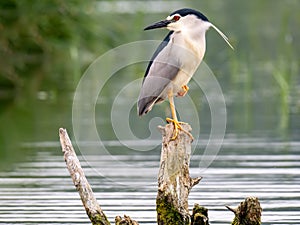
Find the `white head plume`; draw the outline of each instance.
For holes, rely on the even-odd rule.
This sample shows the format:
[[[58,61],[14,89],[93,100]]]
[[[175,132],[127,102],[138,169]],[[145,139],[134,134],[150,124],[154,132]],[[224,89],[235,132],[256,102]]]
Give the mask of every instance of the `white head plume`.
[[[214,24],[210,23],[210,26],[214,28],[220,35],[224,40],[230,47],[230,48],[234,50],[233,46],[231,45],[227,36],[217,28]]]

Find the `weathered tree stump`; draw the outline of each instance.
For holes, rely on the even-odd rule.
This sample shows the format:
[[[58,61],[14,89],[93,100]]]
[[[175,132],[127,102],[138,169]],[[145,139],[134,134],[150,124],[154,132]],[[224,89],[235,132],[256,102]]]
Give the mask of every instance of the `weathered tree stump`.
[[[198,184],[201,178],[190,178],[189,172],[192,137],[180,129],[176,139],[172,141],[173,133],[173,124],[169,124],[164,127],[159,127],[160,130],[163,136],[162,148],[161,153],[160,168],[158,178],[158,191],[156,201],[157,219],[158,225],[166,225],[170,224],[175,225],[187,225],[191,223],[191,220],[188,207],[188,196],[192,187],[197,184]],[[191,131],[191,127],[187,124],[182,124],[182,128],[187,132]]]

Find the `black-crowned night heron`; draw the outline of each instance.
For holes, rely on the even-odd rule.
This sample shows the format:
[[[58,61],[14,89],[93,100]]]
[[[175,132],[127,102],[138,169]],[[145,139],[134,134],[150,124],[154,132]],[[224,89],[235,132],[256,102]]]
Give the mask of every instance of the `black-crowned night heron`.
[[[170,31],[163,41],[156,50],[150,61],[146,70],[143,82],[138,101],[138,113],[140,116],[149,112],[155,104],[163,101],[168,97],[170,104],[172,118],[167,118],[166,121],[174,123],[174,129],[173,140],[177,137],[179,129],[182,129],[177,117],[173,97],[176,96],[184,96],[189,89],[187,85],[201,62],[204,56],[206,48],[205,33],[211,26],[218,32],[231,48],[233,48],[228,41],[228,38],[201,13],[198,11],[192,9],[185,8],[176,11],[172,13],[164,20],[156,23],[145,28],[144,30],[147,30],[159,28],[168,28]]]

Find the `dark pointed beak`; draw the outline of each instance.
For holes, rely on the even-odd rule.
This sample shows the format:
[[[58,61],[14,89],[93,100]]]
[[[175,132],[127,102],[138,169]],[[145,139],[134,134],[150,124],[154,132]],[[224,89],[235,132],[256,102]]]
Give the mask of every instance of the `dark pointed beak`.
[[[148,26],[143,29],[145,30],[149,30],[154,29],[167,27],[168,24],[172,22],[169,20],[162,20],[164,21],[160,21]]]

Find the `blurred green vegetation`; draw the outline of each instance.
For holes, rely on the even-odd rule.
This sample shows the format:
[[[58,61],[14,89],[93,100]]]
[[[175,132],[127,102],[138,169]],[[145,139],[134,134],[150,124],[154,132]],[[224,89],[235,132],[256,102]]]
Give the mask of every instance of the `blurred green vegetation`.
[[[83,72],[93,60],[107,51],[122,44],[139,40],[151,39],[158,40],[163,38],[167,32],[160,30],[144,33],[142,27],[166,17],[169,12],[175,10],[174,6],[197,8],[201,11],[228,36],[235,47],[235,51],[231,51],[214,31],[207,32],[207,49],[205,60],[217,77],[225,93],[228,112],[228,133],[264,135],[265,131],[272,131],[272,135],[297,139],[300,131],[299,117],[300,111],[300,81],[299,72],[300,46],[298,42],[300,38],[300,4],[298,0],[266,0],[240,1],[236,0],[218,1],[170,1],[170,10],[166,9],[160,12],[162,1],[157,1],[157,13],[144,12],[149,3],[145,1],[131,1],[133,13],[128,13],[128,8],[117,6],[118,1],[72,0],[68,1],[54,0],[37,1],[33,0],[5,0],[0,3],[0,158],[9,158],[11,154],[20,155],[20,142],[27,141],[57,140],[57,130],[59,126],[71,126],[71,108],[73,93]],[[144,65],[138,69],[130,75],[136,78],[143,76]],[[143,3],[144,8],[136,10],[137,2]],[[111,10],[105,11],[104,4],[112,4]],[[205,130],[205,117],[202,130]],[[156,11],[153,7],[148,11]],[[108,89],[106,95],[111,95]],[[208,115],[202,112],[201,116]]]
[[[22,158],[24,154],[21,154],[20,144],[25,140],[32,140],[38,134],[45,132],[45,138],[49,132],[39,131],[40,125],[44,123],[58,117],[62,119],[70,107],[64,107],[65,103],[60,97],[73,90],[75,84],[74,79],[79,80],[83,68],[86,63],[80,59],[80,52],[87,54],[99,45],[98,35],[94,30],[96,23],[95,18],[87,13],[93,9],[93,2],[80,1],[75,0],[69,1],[52,0],[38,1],[31,0],[25,1],[8,0],[0,2],[0,115],[1,128],[0,133],[0,157],[5,160],[12,158]],[[38,99],[47,99],[47,104],[40,106]],[[58,113],[54,113],[54,108],[58,109]],[[57,104],[51,106],[51,102]]]
[[[87,13],[93,5],[91,1],[68,1],[52,0],[38,1],[30,0],[26,1],[10,0],[0,1],[0,28],[1,32],[0,41],[0,54],[1,58],[0,65],[0,84],[1,88],[0,99],[2,100],[11,97],[15,100],[20,100],[22,96],[31,97],[35,96],[37,92],[46,85],[48,89],[56,91],[64,90],[68,91],[70,88],[67,81],[80,72],[81,65],[77,57],[79,51],[91,51],[98,43],[97,36],[93,30],[95,22],[93,17],[88,15]]]

